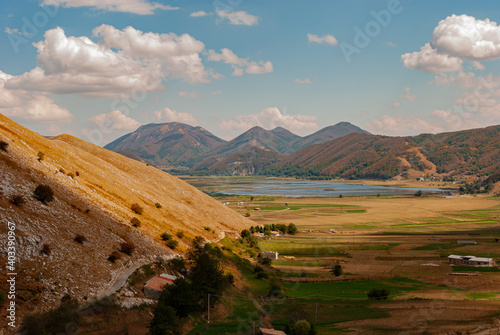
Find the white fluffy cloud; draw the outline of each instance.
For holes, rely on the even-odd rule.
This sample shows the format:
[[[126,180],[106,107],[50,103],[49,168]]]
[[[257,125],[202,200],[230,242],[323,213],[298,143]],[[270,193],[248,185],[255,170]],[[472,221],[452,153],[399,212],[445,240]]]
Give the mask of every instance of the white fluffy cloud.
[[[7,116],[27,121],[46,122],[53,122],[66,123],[74,121],[74,116],[66,109],[55,104],[53,100],[44,93],[32,92],[20,89],[9,89],[4,85],[14,77],[0,71],[0,113]]]
[[[250,14],[245,11],[241,11],[233,12],[226,10],[217,10],[216,12],[217,16],[223,20],[228,22],[233,25],[245,25],[250,26],[258,24],[259,19],[258,17]]]
[[[170,34],[144,33],[131,27],[120,30],[108,25],[102,25],[94,29],[94,35],[101,38],[97,44],[85,36],[79,37],[67,36],[62,28],[49,29],[45,34],[45,40],[33,44],[38,50],[38,67],[20,76],[12,78],[6,83],[5,87],[63,94],[76,94],[88,96],[107,97],[127,96],[137,92],[155,92],[167,90],[161,81],[174,78],[182,79],[190,83],[209,82],[211,77],[218,77],[213,71],[204,69],[200,55],[205,45],[187,34],[180,35]]]
[[[405,67],[412,69],[422,70],[429,73],[437,73],[457,71],[461,71],[463,62],[460,58],[444,54],[440,54],[428,43],[423,46],[419,52],[407,53],[402,55],[401,58]]]
[[[297,115],[284,115],[277,107],[269,107],[257,114],[245,115],[237,115],[234,119],[224,120],[219,124],[220,128],[230,130],[245,130],[255,126],[259,126],[269,130],[279,126],[292,130],[314,129],[318,129],[317,116]]]
[[[160,111],[155,111],[154,114],[157,121],[162,122],[179,122],[188,124],[192,125],[197,123],[198,122],[197,118],[193,115],[189,113],[181,113],[167,107]]]
[[[500,27],[494,22],[488,19],[480,20],[464,14],[465,15],[452,15],[439,22],[437,27],[434,30],[430,42],[424,45],[419,52],[407,53],[401,56],[404,66],[411,69],[417,69],[432,73],[439,73],[461,71],[463,59],[472,61],[472,66],[476,69],[483,70],[484,66],[478,61],[486,61],[500,58]]]
[[[192,17],[203,17],[209,15],[211,15],[211,13],[208,13],[204,11],[196,11],[198,12],[193,12],[189,15]]]
[[[245,72],[249,74],[263,74],[273,72],[273,64],[269,61],[263,62],[265,61],[254,62],[256,61],[250,61],[246,58],[241,58],[237,56],[234,52],[226,48],[222,48],[220,54],[213,50],[208,50],[208,60],[217,62],[221,61],[232,66],[234,76],[242,76]]]
[[[108,129],[112,129],[117,131],[124,130],[134,130],[141,126],[139,122],[130,117],[125,115],[119,110],[116,110],[106,114],[102,113],[89,119],[90,122],[97,126],[101,127],[105,126]]]
[[[307,37],[309,42],[321,44],[326,44],[334,46],[336,46],[338,43],[337,39],[332,35],[328,34],[326,34],[320,37],[318,35],[309,33],[308,32]]]
[[[493,22],[488,19],[480,20],[464,14],[459,16],[455,15],[450,16],[440,22],[434,30],[431,40],[431,46],[440,53],[462,58],[479,61],[486,60],[491,60],[500,58],[500,28],[495,21]]]
[[[399,102],[394,102],[392,106],[392,108],[399,108],[401,105],[401,103]]]
[[[312,82],[309,78],[301,79],[297,78],[293,81],[296,83],[301,84],[312,84]]]
[[[67,8],[78,7],[89,7],[100,10],[116,12],[124,12],[142,15],[148,15],[153,14],[157,10],[175,10],[179,7],[174,7],[155,2],[151,2],[146,0],[43,0],[42,5],[58,6]]]

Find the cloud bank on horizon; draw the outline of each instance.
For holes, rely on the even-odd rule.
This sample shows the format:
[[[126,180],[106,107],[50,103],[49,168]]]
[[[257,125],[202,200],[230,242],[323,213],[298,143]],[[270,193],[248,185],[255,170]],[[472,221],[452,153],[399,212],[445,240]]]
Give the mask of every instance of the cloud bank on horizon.
[[[402,15],[408,15],[405,20],[373,21],[358,26],[340,16],[337,21],[321,19],[322,12],[304,22],[290,21],[290,14],[299,15],[304,10],[288,8],[282,12],[272,10],[271,5],[228,4],[217,6],[197,1],[190,5],[142,0],[43,0],[37,6],[21,0],[18,6],[3,4],[2,12],[6,13],[3,50],[9,50],[5,63],[0,64],[0,112],[40,132],[52,135],[64,131],[83,138],[94,129],[101,129],[105,143],[148,122],[181,122],[201,125],[226,138],[255,126],[270,128],[281,126],[301,134],[307,134],[325,126],[345,120],[359,125],[374,133],[401,135],[458,130],[500,123],[500,26],[487,17],[489,10],[485,8],[484,17],[480,18],[465,14],[457,15],[449,11],[468,9],[435,4],[440,19],[421,22],[415,38],[410,40],[398,31],[410,28],[415,19],[409,9],[416,4],[401,1]],[[358,55],[354,55],[352,64],[346,62],[338,45],[361,33],[369,37],[370,43]],[[342,10],[351,15],[375,12],[374,19],[386,13],[374,3],[360,10],[348,5],[330,4],[321,11],[326,13]],[[38,11],[27,25],[22,5]],[[71,23],[83,18],[87,19],[81,28]],[[374,34],[370,27],[379,24],[380,33]],[[40,21],[43,13],[48,20]]]

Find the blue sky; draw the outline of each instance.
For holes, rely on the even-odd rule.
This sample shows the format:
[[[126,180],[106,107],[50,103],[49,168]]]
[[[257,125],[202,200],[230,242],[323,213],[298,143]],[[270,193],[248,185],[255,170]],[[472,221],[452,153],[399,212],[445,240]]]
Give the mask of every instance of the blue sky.
[[[143,124],[176,121],[202,126],[218,136],[229,139],[256,125],[269,129],[282,126],[300,135],[305,135],[332,124],[347,120],[373,133],[391,135],[413,135],[425,132],[435,133],[500,124],[500,26],[500,6],[498,1],[366,1],[218,0],[214,1],[84,0],[21,0],[0,2],[2,25],[0,67],[0,113],[44,135],[70,134],[103,145]]]

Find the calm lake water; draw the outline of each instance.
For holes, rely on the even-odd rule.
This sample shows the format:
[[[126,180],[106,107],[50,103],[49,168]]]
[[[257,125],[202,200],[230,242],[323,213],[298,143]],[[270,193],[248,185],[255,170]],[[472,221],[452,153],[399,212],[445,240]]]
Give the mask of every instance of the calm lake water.
[[[413,194],[419,190],[426,192],[444,193],[446,190],[434,188],[433,189],[405,188],[386,186],[375,186],[358,183],[347,183],[319,181],[274,180],[257,180],[250,183],[235,184],[231,183],[223,186],[221,185],[205,187],[205,190],[219,192],[230,195],[250,195],[300,197],[337,197],[342,194],[344,196],[367,196],[380,194],[381,195],[398,195]]]

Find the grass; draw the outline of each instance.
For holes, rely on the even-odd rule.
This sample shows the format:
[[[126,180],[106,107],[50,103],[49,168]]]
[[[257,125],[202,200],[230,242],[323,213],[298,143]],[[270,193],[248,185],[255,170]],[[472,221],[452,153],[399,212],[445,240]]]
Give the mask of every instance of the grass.
[[[413,248],[412,250],[446,250],[453,249],[465,246],[466,245],[462,245],[454,244],[456,245],[450,244],[430,244],[426,245]]]
[[[415,291],[436,286],[407,278],[390,278],[392,279],[370,280],[351,281],[339,282],[313,283],[303,283],[298,285],[294,283],[286,283],[285,287],[288,291],[284,292],[286,296],[301,298],[312,298],[316,297],[330,299],[367,299],[367,292],[374,288],[382,289],[386,289],[391,293],[389,298],[402,294],[403,291]]]
[[[500,295],[500,292],[474,292],[472,293],[468,293],[465,295],[469,298],[465,300],[474,300],[474,297],[476,300],[483,299],[492,301],[497,300],[495,297]]]

